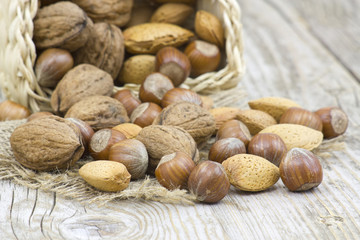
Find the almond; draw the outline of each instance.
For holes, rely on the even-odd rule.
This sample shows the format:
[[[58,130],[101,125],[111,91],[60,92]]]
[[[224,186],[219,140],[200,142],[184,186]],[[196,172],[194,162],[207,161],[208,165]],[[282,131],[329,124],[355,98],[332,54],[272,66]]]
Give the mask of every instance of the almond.
[[[241,190],[246,191],[252,191],[252,192],[265,190],[272,186],[277,182],[280,176],[279,168],[264,158],[255,155],[247,154],[238,154],[234,156],[229,158],[222,163],[224,167],[231,184],[235,187]]]
[[[220,21],[216,16],[208,12],[203,10],[199,10],[196,14],[195,19],[195,31],[198,36],[202,39],[206,41],[217,45],[218,47],[222,48],[224,44],[225,39],[224,36],[224,30]]]
[[[151,55],[141,54],[143,55],[136,55],[131,57],[125,61],[121,70],[118,77],[117,82],[120,84],[134,83],[135,84],[142,84],[142,83],[149,74],[155,71],[155,56]]]
[[[178,47],[189,41],[195,35],[190,31],[173,24],[163,23],[145,23],[138,25],[126,29],[123,33],[125,41],[125,46],[126,50],[130,53],[137,54],[153,54],[165,46],[169,46]]]
[[[263,111],[269,114],[274,117],[278,123],[282,115],[288,108],[293,107],[302,107],[295,102],[291,100],[286,98],[276,97],[263,97],[265,98],[260,98],[255,100],[249,101],[248,104],[252,110],[253,109]]]
[[[265,112],[259,110],[247,109],[249,110],[244,110],[237,114],[236,119],[237,119],[243,122],[248,128],[251,134],[251,135],[255,135],[260,131],[269,126],[273,125],[277,123],[275,119],[272,116]]]
[[[322,132],[313,129],[308,127],[296,124],[275,124],[264,129],[259,133],[273,133],[278,135],[284,142],[288,150],[296,147],[311,150],[317,147],[322,143],[323,137]]]
[[[217,107],[219,108],[214,108],[209,110],[215,119],[216,125],[216,131],[226,122],[230,120],[236,119],[237,115],[241,113],[241,110],[237,108],[233,107]]]
[[[169,23],[177,25],[182,25],[187,19],[194,11],[192,7],[188,5],[180,3],[165,3],[158,8],[151,17],[150,22],[167,23]]]

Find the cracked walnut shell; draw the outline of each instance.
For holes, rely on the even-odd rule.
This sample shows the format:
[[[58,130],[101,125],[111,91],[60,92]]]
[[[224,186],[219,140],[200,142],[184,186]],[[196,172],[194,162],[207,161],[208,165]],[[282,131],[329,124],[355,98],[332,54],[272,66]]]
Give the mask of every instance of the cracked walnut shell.
[[[69,120],[56,116],[49,116],[45,118],[34,119],[19,126],[15,129],[10,138],[10,143],[16,160],[24,166],[34,170],[47,171],[58,169],[65,169],[73,166],[82,155],[84,151],[84,147],[82,141],[82,136],[77,126]]]

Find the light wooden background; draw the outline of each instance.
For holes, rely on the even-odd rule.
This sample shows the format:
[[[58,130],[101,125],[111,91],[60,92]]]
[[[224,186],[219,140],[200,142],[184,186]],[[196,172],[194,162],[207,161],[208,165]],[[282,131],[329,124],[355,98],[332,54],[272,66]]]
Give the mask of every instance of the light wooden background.
[[[276,0],[239,0],[242,10],[242,21],[244,26],[247,72],[245,77],[238,87],[248,93],[247,100],[267,96],[279,96],[293,99],[307,109],[312,110],[331,105],[337,105],[344,109],[350,117],[350,124],[344,139],[347,146],[345,150],[329,152],[331,158],[321,159],[324,170],[324,182],[313,191],[294,193],[287,191],[281,181],[268,191],[257,193],[246,193],[233,190],[218,204],[197,204],[193,206],[173,205],[146,201],[125,201],[117,202],[105,208],[94,206],[83,206],[76,202],[52,194],[25,188],[7,181],[0,182],[0,239],[195,239],[360,239],[360,157],[359,134],[360,110],[359,106],[360,88],[360,0],[306,0],[298,1]]]

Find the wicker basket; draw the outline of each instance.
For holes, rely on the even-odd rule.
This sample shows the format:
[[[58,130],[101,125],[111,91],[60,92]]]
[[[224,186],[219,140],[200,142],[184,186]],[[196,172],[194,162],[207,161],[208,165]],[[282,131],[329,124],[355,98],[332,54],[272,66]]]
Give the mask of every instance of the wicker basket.
[[[0,34],[0,87],[8,100],[12,100],[30,108],[34,112],[49,108],[49,98],[51,91],[47,89],[42,89],[37,83],[33,68],[35,62],[36,56],[35,46],[32,40],[33,28],[33,24],[32,20],[36,14],[38,6],[38,0],[1,0],[0,19],[0,29],[7,29]],[[236,0],[198,0],[197,8],[211,12],[221,19],[225,30],[226,43],[225,47],[226,59],[226,65],[219,71],[204,74],[194,79],[188,78],[185,83],[188,87],[197,92],[208,93],[230,88],[235,87],[240,80],[244,73],[244,64],[242,54],[243,50],[242,27],[240,20],[240,8]],[[130,85],[125,87],[131,88],[136,87]]]

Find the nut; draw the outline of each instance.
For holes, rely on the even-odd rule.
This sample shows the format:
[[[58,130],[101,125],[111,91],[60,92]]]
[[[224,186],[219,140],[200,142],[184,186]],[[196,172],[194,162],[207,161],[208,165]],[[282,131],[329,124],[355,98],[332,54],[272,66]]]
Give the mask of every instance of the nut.
[[[77,5],[71,2],[65,1],[61,1],[39,9],[34,20],[34,43],[38,49],[57,48],[65,49],[72,52],[83,46],[91,33],[93,26],[91,19],[87,17],[87,14]]]
[[[259,133],[273,133],[279,136],[284,142],[288,151],[295,147],[302,148],[309,150],[315,149],[317,147],[322,143],[323,137],[322,132],[315,130],[311,128],[296,124],[278,124],[267,127]]]
[[[196,14],[195,19],[195,31],[198,36],[202,39],[208,42],[215,44],[221,48],[223,47],[224,43],[224,30],[220,21],[216,16],[208,12],[203,10],[199,10]]]
[[[108,0],[104,1],[90,0],[71,0],[76,4],[82,8],[94,22],[105,22],[116,25],[116,26],[121,27],[125,26],[128,22],[130,20],[131,10],[133,6],[133,0]]]
[[[161,100],[166,92],[169,90],[174,88],[174,86],[172,82],[168,77],[161,73],[155,72],[147,76],[143,83],[141,84],[139,92],[139,97],[142,102],[152,102],[161,105]]]
[[[140,132],[142,128],[139,126],[135,124],[131,123],[123,123],[116,126],[112,128],[124,134],[128,139],[135,138],[139,132]]]
[[[51,106],[55,113],[62,115],[66,113],[69,109],[73,105],[86,97],[97,95],[111,96],[114,87],[113,80],[110,75],[106,72],[96,67],[89,64],[82,64],[75,67],[66,74],[61,80],[56,87],[51,97]]]
[[[169,77],[173,83],[175,87],[176,87],[183,83],[187,78],[190,74],[191,66],[190,62],[187,56],[183,53],[177,49],[173,47],[165,47],[158,51],[156,55],[155,66],[155,70]]]
[[[4,102],[0,103],[0,121],[16,120],[23,119],[27,118],[31,113],[29,109],[21,105],[10,100],[5,100]]]
[[[131,179],[139,179],[144,177],[148,166],[148,156],[146,148],[144,144],[139,141],[135,139],[125,139],[111,146],[109,153],[109,160],[119,162],[125,165],[127,169],[131,175]]]
[[[151,125],[156,117],[159,115],[162,110],[162,108],[156,104],[151,102],[147,102],[139,105],[133,112],[130,117],[131,122],[140,126],[141,127],[143,127]]]
[[[230,120],[233,120],[237,118],[237,116],[241,111],[240,109],[232,107],[217,107],[219,108],[214,108],[210,110],[210,113],[214,116],[216,123],[216,133],[220,127],[226,122]]]
[[[208,96],[200,95],[200,97],[202,101],[202,107],[205,109],[210,111],[213,107],[214,106],[214,102],[212,98]]]
[[[253,109],[263,111],[269,114],[274,117],[278,123],[282,115],[288,108],[293,107],[302,107],[299,105],[291,100],[286,98],[276,97],[263,97],[265,98],[261,98],[253,100],[248,102],[248,104],[252,110]]]
[[[180,3],[166,3],[157,8],[156,10],[151,17],[150,22],[168,23],[178,25],[182,25],[194,11],[193,8],[188,5]]]
[[[76,64],[87,63],[95,66],[103,70],[111,75],[114,80],[117,77],[123,64],[125,48],[124,44],[124,40],[122,32],[119,28],[114,25],[102,22],[94,24],[93,30],[88,40],[84,46],[79,49],[74,53],[74,57]]]
[[[304,191],[318,186],[322,181],[323,176],[322,167],[318,158],[313,153],[308,150],[299,148],[292,148],[287,154],[285,158],[280,165],[280,172],[281,178],[285,186],[291,191]]]
[[[202,106],[202,100],[200,96],[195,92],[191,90],[187,89],[179,88],[173,88],[166,92],[163,97],[161,102],[161,106],[164,108],[170,105],[171,104],[178,102],[189,102]]]
[[[249,154],[239,154],[225,160],[222,164],[224,167],[231,184],[235,187],[243,191],[249,191],[254,192],[266,190],[272,186],[277,182],[280,177],[279,168],[265,159],[261,157]]]
[[[149,155],[149,172],[152,173],[157,166],[161,158],[165,155],[173,153],[179,151],[183,152],[189,155],[193,160],[196,164],[199,160],[199,152],[195,142],[191,135],[183,129],[179,127],[174,126],[170,126],[150,125],[142,129],[137,136],[136,139],[140,141],[145,145]]]
[[[284,112],[280,119],[279,123],[285,123],[298,124],[312,128],[319,131],[322,131],[322,123],[321,119],[316,113],[309,111],[308,110],[296,107],[291,107]]]
[[[130,182],[131,175],[129,173],[126,168],[122,163],[112,161],[101,160],[95,161],[87,163],[79,169],[79,175],[90,185],[102,191],[113,192],[121,191],[127,188]]]
[[[72,56],[69,51],[62,49],[52,48],[47,49],[39,55],[35,64],[35,72],[39,85],[43,87],[50,88],[54,88],[62,78],[74,65],[74,61]]]
[[[85,151],[86,153],[89,149],[89,144],[91,139],[94,134],[94,132],[90,125],[87,123],[79,119],[73,118],[67,118],[67,120],[69,120],[75,124],[79,129],[82,136],[83,144],[85,148]]]
[[[159,116],[154,120],[153,124],[177,126],[182,128],[185,130],[193,137],[199,148],[209,139],[215,130],[215,121],[213,117],[209,112],[198,105],[188,102],[179,102],[172,104],[162,110]]]
[[[254,136],[250,141],[248,147],[248,153],[262,157],[266,159],[277,166],[279,166],[284,157],[286,156],[287,150],[286,146],[282,139],[277,135],[272,133],[259,133]]]
[[[55,115],[54,114],[50,112],[46,112],[47,111],[43,112],[36,112],[31,114],[27,119],[28,122],[38,118],[46,117],[51,116]]]
[[[220,63],[221,58],[221,54],[219,48],[214,44],[199,40],[197,40],[190,43],[186,48],[184,52],[188,58],[191,64],[191,75],[195,77],[205,73],[215,71],[218,67]]]
[[[165,23],[146,23],[138,25],[126,29],[123,33],[125,41],[125,47],[127,52],[134,54],[154,54],[158,51],[165,46],[169,46],[178,47],[188,42],[190,38],[194,37],[194,34],[190,31],[186,29],[180,27],[176,25]]]
[[[50,117],[36,119],[25,123],[17,127],[12,134],[10,138],[10,143],[16,160],[24,166],[34,170],[43,171],[48,171],[58,169],[64,169],[73,166],[81,157],[84,151],[81,134],[78,128],[70,121],[57,116],[48,116]]]
[[[251,138],[250,132],[249,131],[245,124],[238,120],[230,120],[226,122],[219,128],[219,129],[216,135],[216,140],[219,140],[224,138],[228,138],[232,137],[237,138],[242,141],[245,144],[246,148]]]
[[[142,83],[149,74],[155,71],[155,56],[142,54],[144,55],[136,55],[131,57],[125,61],[118,77],[117,82],[120,84],[134,83],[135,84],[142,84]]]
[[[136,3],[133,7],[132,11],[131,12],[131,16],[129,22],[125,25],[126,28],[141,24],[149,22],[152,15],[154,11],[153,7],[149,4],[143,3],[145,4],[140,4]]]
[[[322,108],[315,112],[320,118],[322,121],[323,128],[322,131],[324,135],[325,138],[330,139],[338,136],[344,134],[348,126],[348,118],[345,112],[339,108],[337,107],[325,107],[327,108]]]
[[[112,97],[118,100],[122,103],[125,108],[127,112],[128,116],[130,116],[134,109],[141,104],[141,101],[135,96],[131,90],[127,89],[123,89],[118,91],[112,96]]]
[[[237,138],[225,138],[217,141],[212,145],[209,151],[208,158],[209,160],[214,161],[221,163],[225,160],[237,154],[246,153],[246,149],[245,145],[242,141]]]
[[[98,160],[107,160],[109,159],[109,155],[110,149],[114,144],[119,142],[122,140],[126,139],[126,136],[120,132],[116,130],[112,129],[102,129],[93,134],[93,135],[90,141],[89,147],[91,156],[95,159]]]
[[[169,154],[162,157],[155,171],[155,176],[159,183],[166,188],[170,190],[178,188],[182,189],[186,189],[189,176],[191,172],[196,166],[194,162],[190,156],[182,152],[174,152],[176,153]]]
[[[103,128],[111,128],[122,123],[129,122],[129,118],[127,115],[126,109],[124,107],[119,101],[113,98],[106,96],[91,96],[84,99],[74,104],[68,111],[64,117],[70,117],[77,118],[86,122],[96,131]]]
[[[214,203],[219,201],[224,198],[227,194],[229,190],[230,186],[229,180],[223,166],[220,163],[211,161],[204,161],[199,164],[194,168],[189,177],[188,182],[188,187],[190,192],[196,196],[197,200],[204,202],[210,203]]]
[[[272,116],[265,112],[257,110],[250,109],[246,110],[243,110],[238,113],[237,112],[236,119],[239,120],[245,124],[249,130],[251,135],[255,135],[260,131],[269,126],[273,125],[277,123],[275,119]]]

